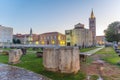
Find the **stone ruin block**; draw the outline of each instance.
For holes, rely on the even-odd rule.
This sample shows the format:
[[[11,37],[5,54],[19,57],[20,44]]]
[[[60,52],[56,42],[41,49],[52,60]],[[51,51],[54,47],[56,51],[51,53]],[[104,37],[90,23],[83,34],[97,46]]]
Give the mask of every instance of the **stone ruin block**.
[[[43,51],[43,64],[46,69],[46,70],[51,71],[58,71],[58,59],[59,61],[58,57],[58,53],[57,49],[51,48],[45,48]]]
[[[16,64],[20,62],[20,59],[23,54],[21,50],[22,49],[12,49],[14,50],[10,50],[9,53],[9,64]]]
[[[51,71],[63,73],[77,73],[80,69],[80,65],[79,52],[79,48],[77,47],[59,47],[61,48],[56,49],[58,48],[45,48],[43,51],[43,64],[46,70]]]

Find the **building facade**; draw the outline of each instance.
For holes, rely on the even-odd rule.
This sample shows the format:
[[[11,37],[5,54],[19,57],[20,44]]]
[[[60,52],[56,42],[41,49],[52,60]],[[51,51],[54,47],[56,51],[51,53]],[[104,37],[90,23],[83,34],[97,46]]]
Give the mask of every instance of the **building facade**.
[[[88,47],[92,46],[92,31],[88,30],[90,29],[85,29],[83,24],[79,23],[73,27],[75,28],[71,30],[67,30],[65,31],[66,35],[66,45],[69,46],[75,46],[84,47]]]
[[[17,34],[13,35],[13,39],[16,40],[20,40],[21,44],[39,44],[39,35],[37,34],[33,34],[32,29],[31,27],[30,32],[29,34]]]
[[[100,45],[104,45],[106,41],[105,40],[105,36],[96,36],[96,44]]]
[[[9,27],[7,27],[0,25],[0,41],[1,45],[3,43],[12,43],[13,37],[13,28]]]
[[[65,35],[57,32],[47,32],[49,33],[44,33],[39,35],[39,44],[44,45],[56,45],[65,46],[65,42],[66,38]]]
[[[74,26],[74,29],[69,30],[65,30],[66,38],[66,45],[69,46],[77,46],[84,47],[95,46],[96,44],[96,19],[94,15],[93,11],[92,9],[91,15],[89,19],[89,29],[84,28],[84,24],[79,23]]]
[[[27,44],[29,35],[27,34],[15,34],[14,36],[13,34],[13,38],[16,42],[16,40],[20,40],[20,43],[23,44]]]
[[[31,34],[33,35],[31,36],[28,34],[15,34],[17,35],[13,35],[13,39],[16,40],[18,40],[19,39],[22,45],[23,44],[40,44],[38,43],[39,39],[39,35],[35,34]]]

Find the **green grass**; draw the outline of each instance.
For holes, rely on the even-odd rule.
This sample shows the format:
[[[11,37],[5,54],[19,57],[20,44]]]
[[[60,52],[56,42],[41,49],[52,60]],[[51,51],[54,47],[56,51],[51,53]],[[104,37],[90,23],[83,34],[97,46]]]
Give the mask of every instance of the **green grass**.
[[[33,49],[31,48],[26,49],[29,51],[33,51]]]
[[[10,50],[10,48],[2,48],[2,50]],[[1,48],[0,47],[0,49],[1,49]]]
[[[92,75],[91,77],[90,75],[90,80],[97,80],[99,77],[96,75]]]
[[[99,47],[93,47],[91,48],[86,48],[80,49],[80,52],[86,52],[97,48]]]
[[[117,53],[115,53],[114,49],[111,47],[107,47],[105,48],[104,48],[101,50],[97,52],[96,53],[96,54],[100,54],[102,56],[101,59],[102,59],[111,64],[112,64],[116,65],[118,61],[119,63],[120,59],[120,58]]]
[[[8,62],[8,57],[9,56],[0,54],[0,62],[3,63],[7,64]]]
[[[41,74],[50,78],[54,80],[84,80],[86,76],[84,73],[79,71],[77,74],[62,74],[54,72],[46,71],[43,66],[42,60],[44,59],[40,58],[37,58],[35,54],[31,53],[30,53],[26,55],[25,55],[21,58],[21,62],[18,64],[12,65],[15,66],[21,67],[34,72],[40,74]],[[8,56],[6,55],[0,55],[0,62],[4,63],[8,63]]]
[[[92,57],[87,57],[86,62],[87,65],[92,63],[93,59]]]

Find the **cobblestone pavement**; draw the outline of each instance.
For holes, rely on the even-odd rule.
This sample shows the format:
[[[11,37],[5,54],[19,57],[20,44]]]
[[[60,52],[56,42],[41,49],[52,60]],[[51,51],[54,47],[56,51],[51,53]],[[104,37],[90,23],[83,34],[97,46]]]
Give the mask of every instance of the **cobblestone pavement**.
[[[20,68],[17,67],[4,64],[1,64],[0,62],[0,80],[51,80],[41,75],[35,73],[31,71],[30,71]]]

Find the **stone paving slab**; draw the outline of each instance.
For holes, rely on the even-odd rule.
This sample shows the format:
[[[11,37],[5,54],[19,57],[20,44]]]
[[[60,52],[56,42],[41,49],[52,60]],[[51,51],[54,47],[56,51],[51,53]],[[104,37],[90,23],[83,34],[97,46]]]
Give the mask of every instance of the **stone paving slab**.
[[[51,80],[41,75],[35,73],[31,71],[20,68],[17,67],[4,64],[1,64],[0,62],[0,80]]]
[[[85,55],[90,56],[100,50],[104,48],[104,46],[102,46],[96,49],[85,52],[84,52],[79,53]]]

